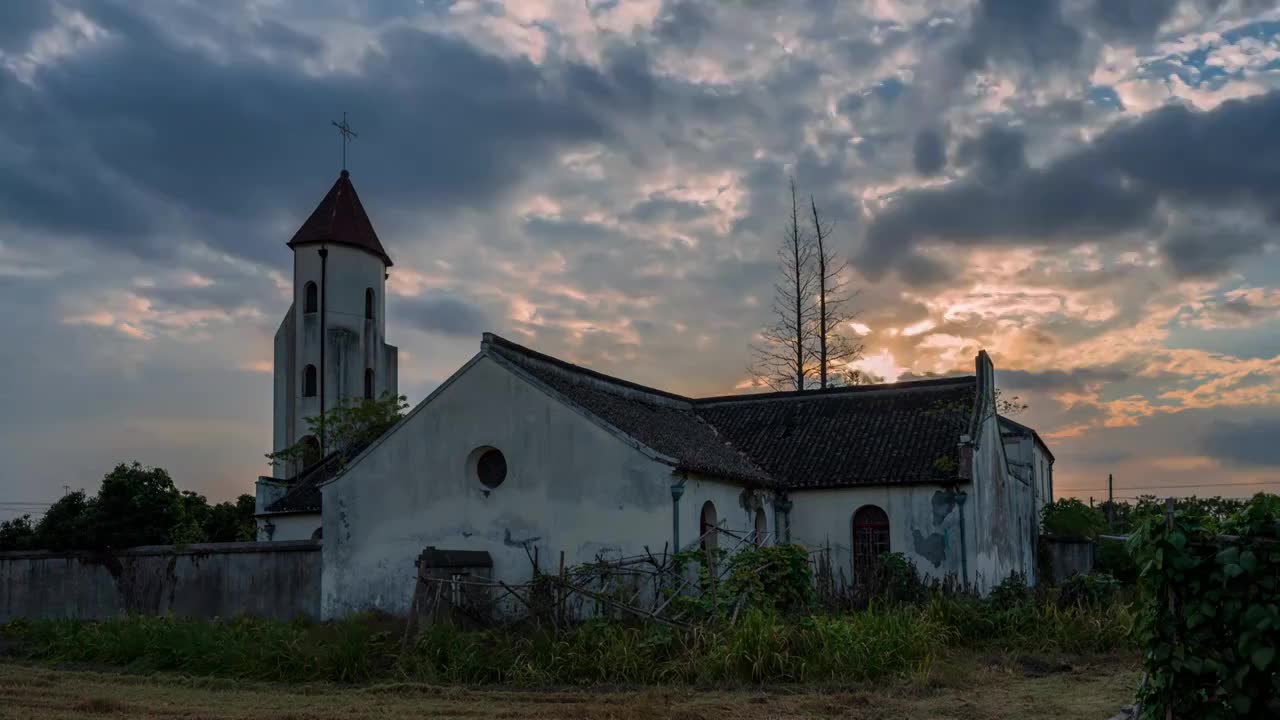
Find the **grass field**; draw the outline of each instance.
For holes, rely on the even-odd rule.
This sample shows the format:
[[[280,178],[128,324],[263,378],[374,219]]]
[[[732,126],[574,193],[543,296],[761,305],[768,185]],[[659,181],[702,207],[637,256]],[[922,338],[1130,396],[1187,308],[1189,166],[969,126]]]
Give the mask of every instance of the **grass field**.
[[[0,719],[75,720],[122,718],[205,720],[420,718],[678,718],[693,719],[764,718],[889,718],[979,720],[1002,718],[1050,717],[1065,720],[1104,720],[1131,699],[1139,680],[1139,663],[1135,657],[1059,658],[965,655],[940,660],[927,675],[904,680],[846,687],[789,686],[715,690],[689,687],[579,690],[509,690],[392,684],[352,687],[329,685],[294,685],[161,675],[148,676],[0,662]]]

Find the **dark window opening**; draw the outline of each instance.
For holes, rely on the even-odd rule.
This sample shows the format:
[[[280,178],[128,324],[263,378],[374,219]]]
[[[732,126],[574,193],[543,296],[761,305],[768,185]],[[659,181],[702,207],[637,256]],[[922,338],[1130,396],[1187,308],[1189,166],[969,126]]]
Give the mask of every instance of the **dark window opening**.
[[[315,365],[307,365],[304,370],[303,387],[303,397],[315,397],[317,394],[317,373]]]
[[[889,520],[886,513],[879,507],[872,505],[861,507],[853,516],[853,570],[855,579],[864,577],[874,570],[881,555],[890,552]]]
[[[321,459],[321,454],[319,442],[315,436],[309,435],[300,440],[303,448],[301,464],[300,470],[310,467]]]
[[[718,545],[718,520],[715,505],[710,501],[706,501],[702,507],[700,517],[699,534],[702,550],[715,550]]]
[[[374,399],[375,381],[374,371],[371,369],[366,369],[364,375],[364,399]]]
[[[315,282],[307,282],[304,288],[304,313],[313,313],[318,311],[318,289]]]
[[[768,533],[767,528],[767,521],[764,509],[760,508],[755,512],[754,527],[754,544],[758,547],[765,545]]]
[[[502,452],[493,448],[489,448],[482,453],[477,461],[476,470],[477,476],[481,483],[490,488],[496,488],[504,481],[507,473],[507,463]]]
[[[374,319],[374,308],[376,297],[373,289],[367,287],[365,297],[365,318],[370,320]]]

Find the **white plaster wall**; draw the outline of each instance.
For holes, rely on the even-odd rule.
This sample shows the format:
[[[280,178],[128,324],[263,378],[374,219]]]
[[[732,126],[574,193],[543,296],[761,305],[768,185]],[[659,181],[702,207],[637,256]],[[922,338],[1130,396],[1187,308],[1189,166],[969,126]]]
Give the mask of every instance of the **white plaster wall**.
[[[532,571],[523,542],[536,549],[543,566],[557,566],[561,550],[568,565],[590,561],[598,554],[659,552],[672,533],[671,467],[656,461],[485,355],[473,360],[337,478],[324,486],[324,567],[321,608],[325,618],[373,608],[400,614],[410,606],[415,560],[424,548],[486,550],[492,555],[494,577],[517,582],[530,578]],[[480,446],[493,446],[504,452],[509,470],[505,482],[491,491],[469,474],[465,461]],[[728,508],[732,496],[727,489],[706,481],[689,490],[681,504],[696,529],[695,498],[714,496]]]
[[[283,513],[257,517],[257,540],[262,541],[272,541],[309,540],[313,539],[314,533],[322,526],[321,513]],[[274,527],[269,537],[266,528],[267,521],[271,523]]]
[[[973,481],[969,490],[968,508],[973,512],[965,517],[973,519],[976,536],[971,553],[969,572],[979,590],[985,592],[1015,572],[1023,572],[1031,583],[1035,583],[1034,552],[1038,527],[1031,483],[1008,473],[1005,450],[995,413],[989,411],[974,439],[973,464]],[[989,397],[990,406],[994,408],[994,400]],[[994,387],[989,377],[987,387]]]
[[[296,369],[295,355],[296,345],[294,305],[290,305],[274,337],[273,362],[273,451],[293,444],[293,430],[295,426],[294,406]],[[273,463],[273,477],[284,478],[295,473],[299,468],[290,467],[288,463],[277,461]]]
[[[792,541],[813,549],[830,546],[831,550],[832,572],[848,581],[852,579],[852,521],[855,511],[867,505],[879,506],[887,514],[890,524],[890,552],[902,553],[923,575],[933,577],[960,576],[962,571],[959,509],[949,500],[942,486],[926,485],[905,486],[879,486],[802,490],[792,490],[791,532]],[[966,547],[972,543],[975,535],[969,515],[966,519]]]
[[[327,245],[329,252],[321,306],[324,310],[327,340],[324,374],[325,404],[331,408],[342,398],[363,397],[365,368],[375,370],[375,397],[385,391],[396,393],[395,361],[387,359],[388,352],[395,352],[385,342],[385,267],[381,259],[364,251],[340,245]],[[308,363],[320,368],[320,313],[305,313],[305,286],[310,281],[321,287],[321,261],[318,246],[305,245],[294,252],[294,278],[295,346],[292,371],[294,376],[292,434],[280,448],[291,444],[307,434],[306,418],[318,415],[320,411],[319,393],[314,397],[303,397],[303,372]],[[365,293],[371,287],[375,295],[375,318],[371,321],[364,317]]]
[[[702,508],[707,501],[712,502],[716,510],[718,527],[729,532],[722,533],[718,541],[719,547],[725,550],[731,550],[738,544],[738,540],[754,532],[755,508],[762,506],[765,511],[769,544],[777,544],[772,492],[759,490],[747,490],[743,486],[695,474],[683,474],[685,491],[679,503],[680,525],[680,540],[682,549],[693,547],[700,537]],[[650,546],[656,553],[665,541],[659,542],[657,547]],[[668,529],[671,525],[671,520],[668,516]]]

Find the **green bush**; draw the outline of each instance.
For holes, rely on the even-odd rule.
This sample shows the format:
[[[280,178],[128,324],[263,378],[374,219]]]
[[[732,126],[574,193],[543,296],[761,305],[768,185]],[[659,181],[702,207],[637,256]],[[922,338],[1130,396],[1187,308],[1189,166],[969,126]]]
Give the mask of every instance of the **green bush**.
[[[1091,606],[1104,605],[1113,601],[1119,593],[1121,585],[1117,579],[1106,573],[1093,573],[1086,575],[1074,575],[1059,586],[1057,603],[1059,607],[1075,606]]]
[[[1140,570],[1141,615],[1138,635],[1144,649],[1148,680],[1141,697],[1144,718],[1163,718],[1169,710],[1181,718],[1268,718],[1280,715],[1280,605],[1276,602],[1280,583],[1280,496],[1259,494],[1226,519],[1193,507],[1175,513],[1171,526],[1165,518],[1151,513],[1139,520],[1129,543]]]
[[[1106,529],[1106,520],[1102,513],[1076,498],[1063,498],[1046,505],[1041,512],[1041,526],[1045,533],[1056,537],[1093,539]]]
[[[1138,575],[1138,567],[1130,554],[1125,542],[1121,540],[1110,540],[1100,539],[1095,541],[1095,554],[1094,571],[1110,575],[1123,584],[1131,585],[1136,582]]]

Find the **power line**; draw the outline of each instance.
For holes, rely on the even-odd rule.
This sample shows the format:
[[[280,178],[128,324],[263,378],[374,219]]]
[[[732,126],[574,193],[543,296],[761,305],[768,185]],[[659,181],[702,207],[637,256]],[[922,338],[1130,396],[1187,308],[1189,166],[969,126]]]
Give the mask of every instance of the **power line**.
[[[1280,481],[1258,481],[1256,482],[1221,483],[1204,484],[1206,483],[1194,484],[1162,485],[1156,486],[1129,486],[1116,488],[1122,490],[1144,490],[1186,488],[1201,489],[1211,489],[1219,487],[1248,486],[1263,486],[1280,485]],[[1107,488],[1060,488],[1065,492],[1102,492]]]

